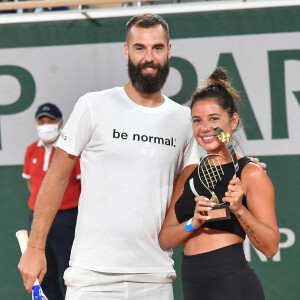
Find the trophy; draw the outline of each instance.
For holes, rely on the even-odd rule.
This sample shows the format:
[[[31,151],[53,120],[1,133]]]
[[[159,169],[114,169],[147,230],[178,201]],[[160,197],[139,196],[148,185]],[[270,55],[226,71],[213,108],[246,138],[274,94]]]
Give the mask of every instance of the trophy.
[[[220,162],[220,158],[225,159],[222,155],[216,154],[209,154],[202,158],[198,167],[198,175],[199,179],[202,184],[209,192],[214,200],[216,204],[210,211],[204,212],[205,217],[210,215],[211,219],[205,222],[213,221],[231,219],[230,212],[229,203],[220,203],[218,198],[214,191],[216,184],[222,180],[224,173]],[[218,135],[218,139],[226,145],[232,159],[235,171],[235,175],[238,171],[239,167],[233,145],[231,143],[231,137],[229,133],[223,131],[221,128],[218,127],[213,129]],[[194,178],[191,178],[189,181],[190,188],[195,196],[199,196],[194,186]]]

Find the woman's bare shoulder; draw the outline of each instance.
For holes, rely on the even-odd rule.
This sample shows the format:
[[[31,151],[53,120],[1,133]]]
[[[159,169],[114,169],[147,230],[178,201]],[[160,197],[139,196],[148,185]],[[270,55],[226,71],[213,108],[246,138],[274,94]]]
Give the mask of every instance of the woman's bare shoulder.
[[[198,164],[193,164],[186,166],[180,175],[180,180],[184,181],[185,183],[188,178],[192,173],[198,166]]]

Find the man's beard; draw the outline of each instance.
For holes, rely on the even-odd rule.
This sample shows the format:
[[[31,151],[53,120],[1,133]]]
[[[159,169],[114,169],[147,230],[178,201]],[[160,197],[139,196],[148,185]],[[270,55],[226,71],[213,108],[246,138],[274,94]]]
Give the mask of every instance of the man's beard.
[[[135,66],[129,57],[128,62],[128,74],[131,81],[134,87],[139,91],[143,93],[150,94],[156,93],[162,89],[165,83],[168,76],[170,67],[169,63],[169,59],[167,59],[166,63],[162,66],[158,64],[150,63],[139,64]],[[149,67],[157,69],[157,72],[155,76],[149,75],[143,75],[141,69]]]

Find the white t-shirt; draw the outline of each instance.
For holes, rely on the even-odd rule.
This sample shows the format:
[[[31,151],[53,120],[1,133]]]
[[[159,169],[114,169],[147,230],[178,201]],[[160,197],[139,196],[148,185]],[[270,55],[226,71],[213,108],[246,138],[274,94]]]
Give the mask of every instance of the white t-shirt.
[[[70,266],[102,272],[117,273],[156,273],[173,271],[172,251],[164,251],[159,247],[158,236],[168,207],[170,203],[175,176],[181,172],[186,165],[198,162],[200,157],[199,148],[193,137],[190,109],[182,106],[167,98],[161,106],[153,108],[144,107],[133,102],[126,94],[122,86],[111,89],[87,94],[80,98],[62,132],[57,146],[70,154],[80,156],[82,179],[82,190],[79,202],[79,210],[75,236],[70,262]]]

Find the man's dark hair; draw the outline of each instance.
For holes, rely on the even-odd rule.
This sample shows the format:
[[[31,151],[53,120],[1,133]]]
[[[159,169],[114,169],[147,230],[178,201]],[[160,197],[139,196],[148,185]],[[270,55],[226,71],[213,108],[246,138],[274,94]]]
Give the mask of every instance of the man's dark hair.
[[[154,27],[160,25],[162,26],[165,32],[168,44],[170,39],[169,34],[169,28],[167,22],[160,16],[156,14],[146,13],[142,14],[140,14],[133,17],[127,22],[126,27],[126,39],[127,41],[128,37],[130,31],[133,26],[135,26],[143,28],[149,28]]]

